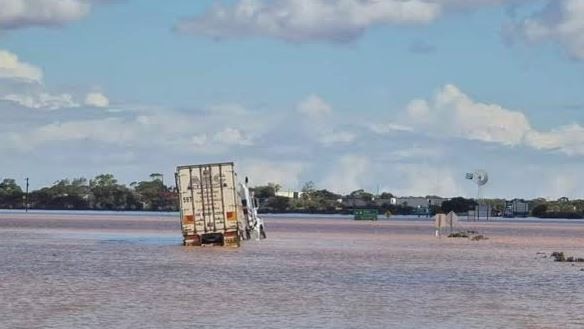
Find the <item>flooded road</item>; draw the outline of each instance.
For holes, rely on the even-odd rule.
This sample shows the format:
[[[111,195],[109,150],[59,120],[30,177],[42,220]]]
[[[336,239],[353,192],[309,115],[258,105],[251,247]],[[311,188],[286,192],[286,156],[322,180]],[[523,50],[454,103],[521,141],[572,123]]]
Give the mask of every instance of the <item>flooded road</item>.
[[[516,222],[462,223],[463,228],[477,230],[487,235],[490,240],[475,242],[464,239],[436,239],[432,222],[401,220],[397,221],[357,222],[341,218],[310,218],[266,217],[268,239],[260,242],[252,241],[235,250],[212,247],[182,248],[178,223],[174,216],[147,214],[143,215],[42,213],[21,214],[1,213],[0,221],[0,328],[549,328],[584,328],[584,266],[552,262],[537,252],[563,251],[570,255],[584,257],[584,223],[520,223]]]

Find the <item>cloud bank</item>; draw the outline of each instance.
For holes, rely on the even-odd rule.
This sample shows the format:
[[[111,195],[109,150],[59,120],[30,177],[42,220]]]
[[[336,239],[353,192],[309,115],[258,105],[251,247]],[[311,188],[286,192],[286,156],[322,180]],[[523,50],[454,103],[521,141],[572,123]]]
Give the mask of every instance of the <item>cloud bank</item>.
[[[436,3],[418,0],[383,0],[283,0],[268,1],[252,0],[241,0],[231,4],[218,4],[202,15],[180,22],[177,27],[178,31],[191,34],[221,39],[226,38],[256,36],[271,37],[293,42],[319,41],[323,40],[333,42],[345,42],[353,40],[360,36],[368,29],[376,25],[397,24],[423,24],[433,21],[440,15],[441,6]]]
[[[42,79],[43,74],[41,69],[33,65],[26,63],[22,62],[17,55],[8,51],[0,49],[0,79],[23,80],[26,82],[35,82],[40,83]]]
[[[109,107],[109,100],[102,92],[89,92],[82,101],[79,98],[68,92],[64,92],[56,93],[50,92],[43,82],[43,71],[40,67],[21,61],[17,55],[9,51],[0,49],[0,102],[4,102],[18,105],[25,108],[39,110],[55,110],[80,107],[84,105],[89,107],[104,108]]]
[[[425,131],[437,136],[460,138],[484,142],[501,144],[507,146],[526,146],[540,150],[556,150],[569,155],[584,155],[584,127],[576,123],[545,131],[538,130],[533,127],[526,116],[522,112],[510,110],[499,105],[477,102],[453,85],[445,85],[431,100],[419,99],[413,100],[407,108],[410,124],[416,127],[418,131]]]
[[[61,25],[73,21],[81,19],[89,13],[91,6],[90,1],[80,0],[0,0],[0,30],[5,29],[15,29],[33,26],[50,26]]]
[[[377,26],[390,25],[421,25],[434,22],[446,12],[473,9],[478,7],[496,4],[521,2],[526,0],[479,0],[475,1],[453,0],[271,0],[238,0],[231,3],[217,3],[210,9],[198,16],[183,20],[176,25],[176,30],[183,33],[220,39],[251,37],[269,37],[296,43],[320,41],[336,43],[350,42],[360,37],[368,30]]]
[[[508,27],[505,31],[507,37],[520,40],[530,44],[547,41],[556,42],[565,49],[570,56],[577,60],[584,60],[584,2],[580,0],[549,0],[544,8],[532,15],[519,21]]]

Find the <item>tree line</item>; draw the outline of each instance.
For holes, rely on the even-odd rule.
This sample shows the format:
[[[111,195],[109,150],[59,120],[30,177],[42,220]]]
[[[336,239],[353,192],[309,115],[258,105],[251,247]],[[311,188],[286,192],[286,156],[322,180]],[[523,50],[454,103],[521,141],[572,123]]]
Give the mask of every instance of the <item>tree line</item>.
[[[117,210],[178,211],[177,193],[174,188],[164,185],[160,174],[151,174],[151,180],[134,182],[128,186],[119,183],[112,174],[101,174],[90,180],[85,178],[63,179],[56,182],[51,186],[32,191],[27,195],[14,179],[4,178],[0,184],[0,209],[21,209],[27,206],[31,209],[70,210]]]
[[[355,208],[377,209],[381,214],[396,215],[421,215],[420,209],[406,204],[391,203],[395,197],[392,193],[384,192],[378,195],[359,189],[345,195],[333,192],[326,189],[318,189],[313,182],[306,182],[298,195],[293,197],[287,196],[281,196],[276,193],[282,188],[277,184],[271,183],[264,186],[258,186],[251,189],[255,192],[255,196],[260,202],[261,206],[260,211],[266,213],[311,213],[334,214],[352,214]],[[459,197],[445,201],[440,205],[431,205],[423,210],[423,215],[454,211],[458,213],[464,213],[476,206],[475,200]],[[438,198],[434,196],[426,196],[430,198]]]
[[[395,196],[387,192],[376,195],[360,189],[345,195],[338,194],[324,189],[319,189],[311,182],[307,182],[297,197],[293,198],[276,195],[281,187],[276,184],[254,187],[256,197],[260,200],[261,207],[260,211],[268,213],[325,213],[352,214],[355,208],[365,208],[378,210],[380,214],[399,215],[433,215],[437,213],[446,213],[453,211],[459,214],[464,214],[474,209],[479,203],[473,198],[456,197],[445,200],[439,205],[430,204],[422,210],[406,204],[395,204],[390,201]],[[584,218],[584,200],[569,200],[565,197],[557,200],[536,199],[523,201],[529,204],[529,215],[534,217],[547,218]],[[504,214],[507,205],[505,199],[481,199],[481,205],[489,205],[493,216],[500,216]],[[438,197],[432,196],[425,196],[429,199]],[[361,201],[355,204],[355,200]]]
[[[62,179],[49,186],[32,191],[27,195],[14,179],[6,178],[0,182],[0,209],[24,209],[26,204],[31,209],[66,210],[111,210],[178,211],[178,197],[176,189],[165,185],[160,174],[155,173],[150,175],[150,179],[138,182],[133,182],[127,186],[118,182],[112,174],[101,174],[92,179],[80,178]],[[359,208],[377,209],[381,214],[402,215],[420,215],[419,209],[406,204],[395,204],[390,201],[395,196],[387,191],[377,195],[360,189],[345,195],[317,188],[313,182],[307,182],[298,194],[293,197],[278,195],[281,186],[274,183],[253,187],[255,197],[260,201],[260,212],[286,213],[352,214],[354,209]],[[584,200],[571,200],[561,198],[554,201],[536,199],[528,201],[531,216],[547,218],[584,218]],[[423,208],[424,214],[447,213],[451,211],[461,214],[473,209],[477,204],[476,200],[460,197],[456,197],[444,201],[441,205],[429,205],[429,209]],[[489,205],[495,214],[502,213],[505,209],[505,199],[486,199],[481,202]]]

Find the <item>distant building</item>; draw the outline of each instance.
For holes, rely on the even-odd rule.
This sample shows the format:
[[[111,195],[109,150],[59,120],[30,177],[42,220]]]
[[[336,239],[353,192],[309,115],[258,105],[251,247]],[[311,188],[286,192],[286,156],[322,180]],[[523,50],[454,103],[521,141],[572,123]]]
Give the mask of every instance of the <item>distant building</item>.
[[[519,199],[514,199],[510,201],[506,201],[506,206],[503,215],[505,217],[528,217],[529,213],[529,204],[525,200]]]
[[[399,205],[406,206],[414,208],[421,208],[431,206],[441,206],[443,202],[448,200],[448,199],[436,197],[432,197],[428,198],[424,197],[402,197],[396,199],[396,204]]]
[[[367,201],[360,198],[352,197],[343,197],[341,202],[344,207],[349,208],[363,208],[368,207],[376,203],[373,201]]]
[[[342,201],[343,206],[347,208],[356,208],[379,207],[387,207],[388,205],[395,206],[402,206],[414,208],[416,213],[427,214],[430,206],[441,206],[443,202],[448,199],[433,197],[429,198],[421,197],[387,198],[388,199],[374,198],[370,201],[364,200],[358,197],[352,197],[348,196],[343,198]]]
[[[275,193],[276,196],[289,198],[292,199],[297,199],[304,193],[302,192],[284,191],[279,191]]]
[[[467,214],[467,219],[470,221],[478,221],[482,219],[484,219],[489,220],[492,216],[493,218],[493,212],[491,206],[487,205],[476,205],[473,210],[469,210]]]

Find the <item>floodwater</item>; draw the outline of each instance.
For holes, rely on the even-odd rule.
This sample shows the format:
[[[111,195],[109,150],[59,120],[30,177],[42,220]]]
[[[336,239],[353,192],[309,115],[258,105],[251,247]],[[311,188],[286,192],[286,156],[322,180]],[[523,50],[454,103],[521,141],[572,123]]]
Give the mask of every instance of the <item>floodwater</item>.
[[[320,328],[584,328],[584,265],[557,263],[537,252],[563,251],[569,255],[584,257],[584,222],[497,222],[461,223],[462,228],[478,230],[490,239],[476,242],[463,239],[435,238],[432,222],[404,219],[373,222],[355,222],[344,218],[266,217],[268,239],[260,242],[248,241],[239,249],[182,247],[178,223],[174,216],[151,214],[134,215],[107,213],[0,213],[0,328]]]

